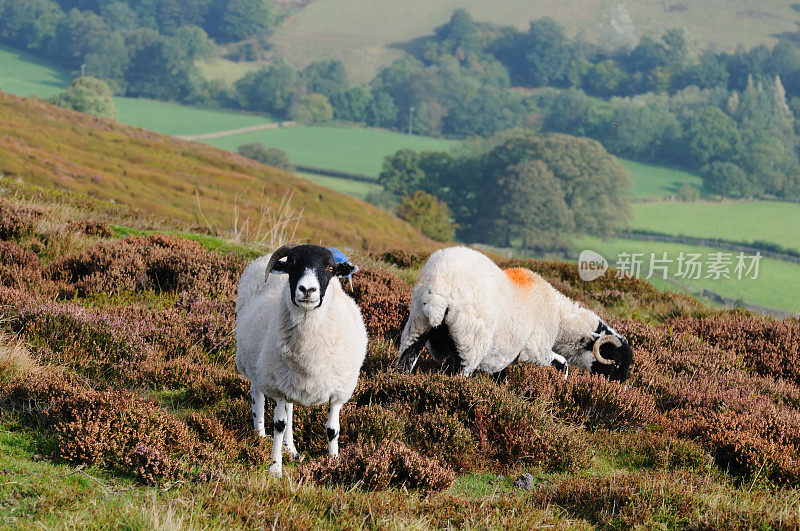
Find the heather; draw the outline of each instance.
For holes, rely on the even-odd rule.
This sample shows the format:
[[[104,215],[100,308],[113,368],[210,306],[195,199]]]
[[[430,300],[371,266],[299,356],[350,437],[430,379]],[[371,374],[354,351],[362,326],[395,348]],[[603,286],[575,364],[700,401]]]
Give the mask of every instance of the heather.
[[[120,218],[75,199],[68,209],[34,196],[0,203],[4,232],[0,241],[0,471],[0,497],[16,502],[0,507],[0,523],[15,527],[20,514],[57,527],[68,520],[46,520],[54,514],[81,514],[91,528],[86,499],[102,500],[96,512],[111,522],[143,516],[129,507],[142,507],[161,524],[179,513],[189,527],[524,527],[537,526],[786,528],[796,525],[800,463],[800,393],[795,366],[800,330],[796,321],[767,318],[744,312],[712,311],[685,296],[660,292],[642,281],[606,275],[591,284],[580,281],[573,264],[516,260],[502,264],[532,268],[568,295],[598,312],[631,341],[635,364],[625,386],[573,370],[567,380],[554,369],[515,365],[500,375],[449,376],[424,352],[415,374],[398,374],[393,366],[414,280],[427,255],[398,251],[375,254],[347,250],[363,267],[344,288],[360,305],[371,339],[357,389],[341,413],[340,459],[328,459],[324,407],[295,407],[294,431],[302,462],[287,465],[282,481],[266,477],[271,438],[257,439],[251,427],[249,384],[235,369],[235,305],[238,276],[255,251],[239,250],[207,236],[119,229]],[[511,486],[523,471],[535,477],[530,493]],[[73,236],[53,242],[54,226]],[[32,488],[32,477],[53,483]]]

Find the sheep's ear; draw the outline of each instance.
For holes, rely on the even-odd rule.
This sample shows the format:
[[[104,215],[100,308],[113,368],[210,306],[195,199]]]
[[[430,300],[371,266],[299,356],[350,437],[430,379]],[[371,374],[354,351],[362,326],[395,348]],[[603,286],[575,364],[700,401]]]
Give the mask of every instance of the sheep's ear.
[[[276,262],[274,266],[273,265],[272,273],[283,274],[288,274],[287,264],[287,260],[281,260],[277,262]]]
[[[340,262],[333,266],[334,274],[339,277],[348,277],[356,272],[360,269],[356,265],[348,262]]]

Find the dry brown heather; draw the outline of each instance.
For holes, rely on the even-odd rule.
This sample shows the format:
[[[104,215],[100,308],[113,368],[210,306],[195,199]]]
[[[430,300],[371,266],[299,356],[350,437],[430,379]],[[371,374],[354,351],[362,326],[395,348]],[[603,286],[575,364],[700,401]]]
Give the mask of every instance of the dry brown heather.
[[[0,305],[6,334],[16,334],[29,347],[0,350],[0,427],[10,423],[37,436],[45,459],[57,464],[89,464],[144,484],[183,485],[175,493],[222,516],[225,526],[255,526],[382,525],[374,514],[385,514],[411,525],[453,526],[598,525],[618,528],[663,523],[677,527],[790,527],[799,523],[792,489],[800,485],[800,395],[796,363],[800,324],[732,312],[711,312],[683,296],[663,294],[641,281],[616,279],[610,274],[589,285],[578,280],[574,266],[558,262],[514,261],[539,272],[560,289],[604,314],[634,347],[635,364],[627,386],[574,372],[566,382],[554,369],[513,366],[500,382],[483,374],[468,378],[442,375],[426,354],[416,375],[398,374],[392,369],[412,287],[397,276],[417,269],[426,256],[400,252],[365,257],[366,268],[354,277],[354,293],[371,334],[368,354],[354,398],[341,410],[341,459],[327,460],[324,407],[298,407],[295,411],[295,439],[306,460],[288,468],[289,484],[267,483],[259,479],[269,458],[269,442],[252,435],[247,383],[234,367],[235,284],[247,260],[239,254],[214,252],[195,242],[163,234],[113,239],[102,222],[86,217],[71,225],[47,201],[0,202]],[[533,492],[518,496],[509,485],[524,470],[537,475]],[[52,227],[82,237],[68,245],[53,244]],[[53,500],[47,511],[64,508]]]
[[[229,152],[122,125],[116,122],[73,112],[43,102],[15,97],[0,91],[0,175],[20,177],[27,183],[61,188],[115,201],[165,217],[191,223],[198,223],[198,200],[206,217],[223,222],[228,219],[235,203],[240,208],[240,221],[249,217],[254,224],[260,216],[263,195],[273,199],[273,208],[285,194],[292,194],[291,205],[296,213],[303,213],[296,237],[314,242],[335,241],[337,245],[379,251],[395,248],[429,248],[434,244],[407,223],[371,205]],[[0,220],[0,234],[4,231],[5,220]]]

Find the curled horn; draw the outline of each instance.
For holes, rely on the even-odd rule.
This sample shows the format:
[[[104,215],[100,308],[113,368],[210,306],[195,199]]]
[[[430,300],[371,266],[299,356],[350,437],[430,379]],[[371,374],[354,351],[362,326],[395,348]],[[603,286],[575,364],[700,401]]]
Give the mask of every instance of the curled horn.
[[[617,337],[613,335],[604,335],[596,340],[593,347],[593,352],[594,356],[599,363],[608,365],[616,363],[614,362],[616,361],[607,359],[602,357],[600,353],[600,348],[603,344],[608,343],[613,343],[616,347],[620,347],[622,344],[621,340]]]
[[[283,246],[273,252],[268,263],[266,267],[265,278],[265,282],[268,280],[269,276],[275,265],[281,258],[288,256],[288,255],[292,249],[298,246],[299,244],[291,243]]]

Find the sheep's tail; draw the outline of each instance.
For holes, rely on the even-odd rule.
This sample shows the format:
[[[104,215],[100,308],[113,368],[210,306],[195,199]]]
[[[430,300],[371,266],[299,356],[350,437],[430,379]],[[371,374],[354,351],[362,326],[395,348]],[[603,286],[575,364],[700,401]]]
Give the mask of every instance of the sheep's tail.
[[[411,372],[417,363],[421,350],[429,340],[435,328],[442,324],[447,313],[447,301],[439,295],[429,291],[420,296],[416,292],[412,298],[409,318],[402,334],[397,365],[400,370],[406,372]]]

